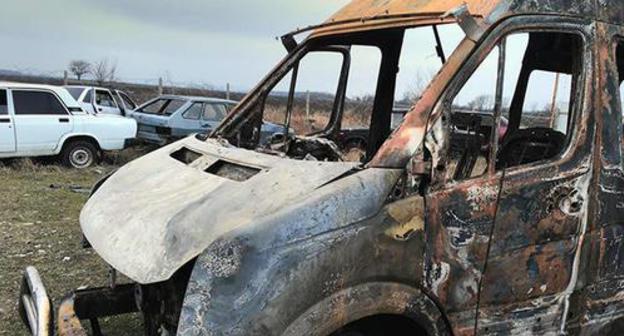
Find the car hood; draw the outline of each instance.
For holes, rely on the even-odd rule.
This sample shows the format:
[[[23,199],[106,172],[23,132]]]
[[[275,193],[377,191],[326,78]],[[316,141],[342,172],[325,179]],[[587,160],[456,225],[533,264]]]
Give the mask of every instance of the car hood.
[[[145,156],[121,168],[104,183],[92,196],[84,207],[80,217],[81,226],[85,236],[99,255],[114,268],[138,283],[153,283],[167,280],[181,267],[198,255],[216,240],[229,232],[267,220],[280,209],[305,199],[308,194],[355,168],[357,164],[291,160],[223,145],[215,140],[202,141],[189,137]],[[200,156],[194,160],[177,160],[171,156],[180,157],[192,150],[191,158]]]

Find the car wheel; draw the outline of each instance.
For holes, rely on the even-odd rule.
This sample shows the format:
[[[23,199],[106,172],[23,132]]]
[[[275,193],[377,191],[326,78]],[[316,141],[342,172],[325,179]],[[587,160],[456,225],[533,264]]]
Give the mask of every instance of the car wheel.
[[[343,154],[347,162],[362,162],[366,155],[366,145],[361,141],[352,141],[346,145],[343,151]]]
[[[62,153],[62,160],[65,165],[72,168],[81,169],[89,168],[97,162],[98,156],[98,151],[96,147],[91,143],[87,141],[73,141],[66,145]]]

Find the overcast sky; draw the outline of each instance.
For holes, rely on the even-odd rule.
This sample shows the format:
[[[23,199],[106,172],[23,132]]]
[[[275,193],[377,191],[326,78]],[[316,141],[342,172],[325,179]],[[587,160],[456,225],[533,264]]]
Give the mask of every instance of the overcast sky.
[[[91,62],[107,58],[118,64],[118,79],[125,81],[156,84],[159,77],[163,77],[166,84],[185,85],[204,85],[223,89],[228,81],[235,90],[245,91],[255,86],[286,53],[282,45],[274,38],[299,27],[320,23],[346,4],[347,0],[87,0],[11,0],[4,2],[0,15],[0,68],[61,77],[69,62],[74,59],[83,59]],[[441,65],[435,54],[435,43],[430,27],[407,32],[397,85],[397,95],[399,99],[407,92],[423,88],[429,78],[422,82],[423,73],[430,77]],[[323,57],[310,60],[303,64],[297,91],[334,92],[341,65],[340,60]],[[380,52],[371,48],[352,51],[353,60],[348,93],[350,97],[374,93]],[[494,91],[484,89],[484,83],[495,84],[495,56],[488,76],[477,74],[473,80],[478,85],[467,85],[467,102],[478,95]],[[440,27],[445,50],[449,55],[464,36],[457,26]],[[539,80],[535,104],[542,105],[549,101],[552,90],[552,80]],[[518,52],[508,53],[522,55],[526,42],[518,44]],[[509,69],[517,69],[521,59],[509,63]]]
[[[3,4],[0,14],[0,43],[1,47],[0,68],[61,76],[69,61],[73,59],[98,60],[106,56],[118,62],[118,77],[132,81],[154,81],[161,76],[178,83],[210,84],[221,87],[230,81],[236,88],[249,89],[285,55],[284,47],[274,38],[298,27],[321,22],[348,2],[347,0],[312,0],[308,1],[278,0],[264,1],[256,0],[69,0],[10,0]]]

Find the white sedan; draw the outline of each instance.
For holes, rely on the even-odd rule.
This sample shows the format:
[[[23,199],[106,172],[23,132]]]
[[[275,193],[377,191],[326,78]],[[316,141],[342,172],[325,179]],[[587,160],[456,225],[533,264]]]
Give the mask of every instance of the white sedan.
[[[130,141],[136,137],[137,125],[133,119],[106,115],[96,115],[85,112],[78,102],[62,87],[42,85],[0,82],[0,158],[51,156],[59,156],[63,163],[73,168],[86,168],[98,162],[104,151],[123,149]]]

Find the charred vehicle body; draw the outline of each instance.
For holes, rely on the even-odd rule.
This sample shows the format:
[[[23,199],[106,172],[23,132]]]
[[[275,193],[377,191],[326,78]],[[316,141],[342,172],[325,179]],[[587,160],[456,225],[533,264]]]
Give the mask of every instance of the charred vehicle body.
[[[464,6],[460,0],[355,0],[322,25],[309,28],[310,35],[300,44],[295,39],[298,32],[282,37],[290,54],[248,95],[210,136],[193,136],[163,148],[125,166],[97,187],[79,218],[84,235],[103,260],[135,283],[72,292],[59,308],[55,324],[44,287],[34,267],[27,270],[20,299],[23,313],[33,334],[50,335],[55,328],[61,336],[83,331],[81,321],[134,311],[144,314],[146,334],[175,333],[182,335],[368,335],[609,334],[618,335],[624,314],[624,209],[624,176],[620,84],[624,78],[624,2],[618,1],[543,0],[469,0]],[[344,60],[330,124],[324,131],[306,135],[286,134],[259,149],[259,136],[268,93],[283,77],[290,76],[291,88],[296,87],[299,63],[314,52],[340,53]],[[416,26],[435,31],[443,24],[458,24],[466,35],[448,59],[441,47],[438,54],[446,62],[397,129],[390,132],[397,68],[405,30]],[[365,163],[347,163],[329,135],[338,132],[351,49],[355,45],[374,46],[381,53]],[[463,95],[477,87],[495,98],[480,107],[471,127],[453,127],[454,112],[470,105]],[[534,96],[545,93],[553,98],[545,104],[531,103]],[[462,146],[453,146],[451,140],[458,131],[467,139]],[[482,123],[483,111],[490,109],[492,122]],[[543,86],[544,78],[555,78],[554,85]],[[290,91],[288,106],[292,108],[295,89]],[[493,69],[491,77],[480,75],[482,70]],[[287,108],[285,125],[293,121]]]

